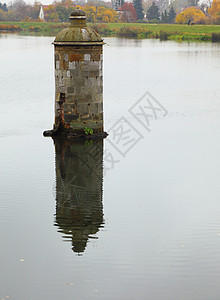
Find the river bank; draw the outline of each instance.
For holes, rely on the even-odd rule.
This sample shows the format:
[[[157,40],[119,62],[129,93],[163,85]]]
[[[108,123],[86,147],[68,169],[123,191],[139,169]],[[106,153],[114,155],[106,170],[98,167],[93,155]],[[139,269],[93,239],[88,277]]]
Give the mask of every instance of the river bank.
[[[110,36],[115,36],[129,38],[141,38],[166,40],[187,41],[205,41],[220,42],[220,25],[193,25],[193,26],[174,24],[160,24],[126,23],[99,23],[95,24],[88,24],[103,36],[105,37]],[[59,23],[37,22],[0,22],[0,31],[14,31],[15,26],[17,31],[21,30],[23,34],[38,33],[41,35],[54,35],[68,25],[65,23]]]

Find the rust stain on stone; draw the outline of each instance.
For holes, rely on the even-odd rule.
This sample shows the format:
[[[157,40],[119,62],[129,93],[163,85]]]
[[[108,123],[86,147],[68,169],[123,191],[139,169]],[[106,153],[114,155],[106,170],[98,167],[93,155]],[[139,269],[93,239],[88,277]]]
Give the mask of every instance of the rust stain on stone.
[[[83,54],[75,53],[74,54],[70,54],[69,56],[69,60],[70,62],[77,61],[83,61],[84,59],[84,55]]]

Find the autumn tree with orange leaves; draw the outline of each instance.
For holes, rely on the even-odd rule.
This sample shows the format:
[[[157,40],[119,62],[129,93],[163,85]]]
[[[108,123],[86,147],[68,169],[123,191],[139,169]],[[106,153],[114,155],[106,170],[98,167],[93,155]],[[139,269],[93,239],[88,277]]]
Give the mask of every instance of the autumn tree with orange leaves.
[[[86,5],[82,7],[78,7],[80,8],[84,11],[87,17],[87,22],[94,23],[116,23],[118,22],[118,18],[117,13],[115,10],[109,8],[98,6],[94,6]]]
[[[220,15],[220,0],[213,0],[211,8],[208,9],[209,14],[213,17],[218,16],[216,15]]]
[[[192,23],[201,24],[211,24],[220,25],[220,0],[213,0],[211,7],[208,10],[208,14],[206,14],[200,9],[196,7],[189,7],[177,15],[176,20],[177,23],[181,24],[185,24],[189,22],[190,19]]]
[[[176,23],[181,24],[185,24],[189,22],[190,21],[192,23],[197,23],[201,18],[205,17],[205,15],[202,10],[195,7],[189,7],[187,8],[176,16]]]
[[[220,0],[213,0],[211,8],[208,9],[208,12],[211,18],[211,23],[220,25]]]

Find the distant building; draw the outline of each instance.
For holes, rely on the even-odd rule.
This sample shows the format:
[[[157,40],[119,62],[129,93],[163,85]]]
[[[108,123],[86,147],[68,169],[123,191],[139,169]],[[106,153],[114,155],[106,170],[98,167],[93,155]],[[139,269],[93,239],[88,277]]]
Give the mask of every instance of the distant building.
[[[42,4],[40,10],[39,15],[39,19],[43,21],[45,21],[45,17],[43,7],[43,6]]]

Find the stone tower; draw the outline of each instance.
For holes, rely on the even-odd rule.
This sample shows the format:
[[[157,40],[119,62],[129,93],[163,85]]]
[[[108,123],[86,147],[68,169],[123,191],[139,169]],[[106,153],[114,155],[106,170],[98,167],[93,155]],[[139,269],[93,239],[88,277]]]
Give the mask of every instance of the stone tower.
[[[94,135],[107,136],[103,131],[103,60],[102,49],[104,44],[103,40],[98,33],[86,25],[86,14],[81,10],[77,9],[70,15],[70,26],[58,33],[53,44],[55,48],[55,81],[56,85],[55,104],[55,121],[53,133],[62,132],[66,132],[72,136],[79,136],[84,134],[84,128],[86,127],[93,130]]]

